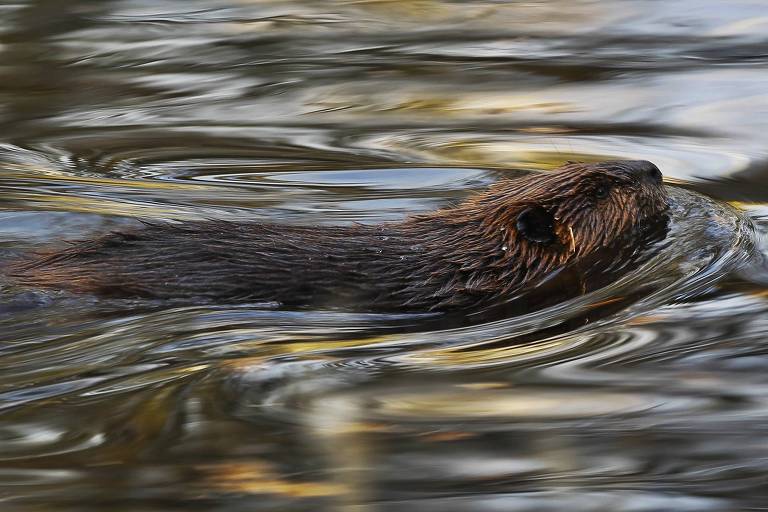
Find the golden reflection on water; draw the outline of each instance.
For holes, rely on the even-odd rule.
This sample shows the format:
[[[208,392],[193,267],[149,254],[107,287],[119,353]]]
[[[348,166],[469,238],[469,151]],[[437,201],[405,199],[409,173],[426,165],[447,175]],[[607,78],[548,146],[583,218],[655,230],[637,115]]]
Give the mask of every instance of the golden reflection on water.
[[[227,493],[266,494],[275,494],[298,498],[319,497],[330,497],[342,495],[350,491],[344,485],[332,482],[291,481],[281,477],[280,471],[265,461],[252,460],[247,462],[236,462],[194,466],[202,475],[207,493],[214,493],[223,492]]]
[[[413,352],[403,357],[403,360],[413,364],[421,364],[427,366],[437,366],[460,367],[467,365],[481,365],[496,362],[521,362],[527,359],[544,356],[550,353],[555,353],[575,345],[572,339],[556,339],[549,341],[539,341],[528,343],[513,344],[506,346],[487,348],[481,346],[469,348],[466,346]],[[498,345],[489,341],[484,343]]]
[[[305,3],[297,10],[311,18],[330,11],[339,14],[343,20],[352,23],[363,23],[375,29],[379,22],[388,26],[400,23],[442,25],[460,24],[465,29],[481,29],[490,26],[527,26],[531,32],[572,30],[575,25],[598,27],[615,19],[622,13],[630,14],[633,10],[624,5],[622,9],[607,2],[600,4],[586,0],[516,3],[504,3],[485,1],[459,4],[445,0],[330,0],[323,3],[323,9],[313,9],[312,3]],[[248,4],[254,3],[268,7],[280,7],[282,2],[271,0],[237,0],[241,3]]]
[[[434,391],[421,394],[405,391],[401,394],[388,395],[383,393],[376,397],[375,413],[392,418],[459,418],[469,420],[485,418],[505,418],[509,420],[538,418],[562,419],[567,418],[594,418],[605,415],[636,412],[659,406],[658,398],[629,393],[608,393],[597,391],[585,391],[572,393],[537,391],[529,388],[518,390],[512,386],[503,390],[491,390],[459,389]]]

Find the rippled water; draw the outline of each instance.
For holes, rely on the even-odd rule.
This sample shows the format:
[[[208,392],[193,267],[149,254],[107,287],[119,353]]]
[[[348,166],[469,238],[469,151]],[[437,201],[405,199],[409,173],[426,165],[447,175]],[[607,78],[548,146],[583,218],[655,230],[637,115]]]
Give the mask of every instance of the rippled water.
[[[338,510],[407,511],[724,511],[768,509],[768,269],[760,256],[768,214],[768,10],[762,0],[467,2],[444,0],[223,1],[32,0],[0,3],[0,252],[7,255],[136,223],[136,218],[259,220],[319,224],[386,221],[449,204],[507,175],[555,167],[568,159],[649,158],[662,168],[674,199],[672,230],[658,255],[604,289],[529,314],[456,328],[430,316],[275,310],[226,305],[182,308],[31,293],[0,286],[0,511]]]

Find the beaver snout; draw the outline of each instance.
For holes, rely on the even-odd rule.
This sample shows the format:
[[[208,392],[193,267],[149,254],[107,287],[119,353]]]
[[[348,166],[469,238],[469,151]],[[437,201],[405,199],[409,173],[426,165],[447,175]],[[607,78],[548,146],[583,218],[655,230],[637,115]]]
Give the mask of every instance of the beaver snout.
[[[638,179],[650,182],[657,185],[661,185],[663,183],[662,174],[658,167],[650,161],[644,160],[634,160],[630,161],[625,161],[624,164],[630,172],[636,175]]]

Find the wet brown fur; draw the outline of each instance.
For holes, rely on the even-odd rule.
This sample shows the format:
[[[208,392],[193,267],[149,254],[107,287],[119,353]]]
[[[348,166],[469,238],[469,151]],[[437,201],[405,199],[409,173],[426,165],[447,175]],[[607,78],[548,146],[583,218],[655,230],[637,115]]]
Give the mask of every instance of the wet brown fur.
[[[373,311],[436,311],[460,308],[471,308],[504,300],[562,268],[589,257],[622,237],[626,238],[666,210],[666,194],[659,178],[650,179],[636,169],[637,162],[618,161],[595,164],[569,164],[552,172],[501,181],[456,206],[410,217],[400,222],[369,226],[310,227],[217,221],[151,224],[136,231],[110,233],[92,240],[74,243],[66,249],[39,253],[15,264],[10,275],[21,285],[124,298],[181,299],[190,302],[244,302],[275,301],[288,306],[311,305]],[[521,213],[532,209],[552,215],[554,239],[545,243],[530,241],[520,227]]]

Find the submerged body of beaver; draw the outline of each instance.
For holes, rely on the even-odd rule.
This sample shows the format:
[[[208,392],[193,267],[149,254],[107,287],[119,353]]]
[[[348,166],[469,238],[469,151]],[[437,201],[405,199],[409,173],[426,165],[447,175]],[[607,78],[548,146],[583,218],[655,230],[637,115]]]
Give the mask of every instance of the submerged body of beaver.
[[[38,254],[16,264],[12,273],[18,284],[119,298],[141,298],[198,302],[275,302],[288,306],[309,305],[371,311],[438,311],[502,303],[566,269],[599,275],[649,239],[648,226],[658,226],[667,208],[667,197],[658,167],[647,161],[615,161],[592,164],[569,164],[553,172],[502,181],[456,206],[408,218],[401,222],[373,226],[309,227],[255,223],[205,222],[149,225],[133,232],[115,232],[59,250]]]

